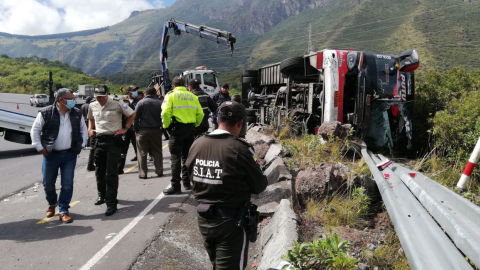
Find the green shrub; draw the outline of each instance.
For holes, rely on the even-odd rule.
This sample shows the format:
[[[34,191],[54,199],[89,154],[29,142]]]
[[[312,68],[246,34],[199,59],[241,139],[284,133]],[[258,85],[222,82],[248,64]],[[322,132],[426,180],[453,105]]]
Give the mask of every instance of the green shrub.
[[[295,240],[294,246],[289,249],[286,255],[282,256],[282,259],[290,263],[292,268],[297,270],[318,269],[323,268],[341,270],[348,270],[355,269],[357,266],[358,260],[350,257],[348,248],[351,243],[347,241],[340,241],[339,235],[330,231],[330,237],[316,238],[311,242],[305,242],[299,245]],[[290,266],[286,265],[281,269],[286,269]]]

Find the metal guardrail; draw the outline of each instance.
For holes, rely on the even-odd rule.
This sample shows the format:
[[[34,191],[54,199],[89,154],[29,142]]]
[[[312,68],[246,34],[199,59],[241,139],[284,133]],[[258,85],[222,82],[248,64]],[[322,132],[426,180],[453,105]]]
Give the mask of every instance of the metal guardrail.
[[[366,145],[363,143],[361,152],[374,177],[401,244],[412,269],[443,269],[447,270],[458,269],[471,269],[470,265],[459,250],[466,254],[477,266],[480,259],[479,239],[480,209],[476,209],[474,205],[425,176],[408,170],[397,165],[392,165],[381,171],[377,168],[377,164],[387,159],[380,156],[375,155],[366,149]],[[412,179],[408,173],[415,173],[419,175]],[[385,177],[386,173],[390,177]]]

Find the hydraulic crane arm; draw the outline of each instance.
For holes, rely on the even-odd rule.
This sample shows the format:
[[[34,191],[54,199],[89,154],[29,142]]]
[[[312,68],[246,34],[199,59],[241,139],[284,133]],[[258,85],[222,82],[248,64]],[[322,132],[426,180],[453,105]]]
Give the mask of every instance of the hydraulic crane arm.
[[[163,80],[162,84],[165,90],[170,89],[170,81],[167,63],[168,54],[167,51],[168,43],[170,36],[170,29],[173,29],[175,35],[180,35],[182,31],[191,34],[217,42],[218,44],[222,44],[228,46],[233,54],[234,46],[236,39],[230,32],[220,30],[203,25],[199,26],[183,22],[175,21],[172,17],[172,19],[166,22],[165,21],[162,37],[160,49],[160,61],[162,69]]]

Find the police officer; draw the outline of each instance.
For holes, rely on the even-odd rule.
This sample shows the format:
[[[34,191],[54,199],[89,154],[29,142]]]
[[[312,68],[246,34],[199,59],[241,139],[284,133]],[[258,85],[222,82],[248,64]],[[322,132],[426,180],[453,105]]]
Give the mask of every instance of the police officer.
[[[190,147],[194,141],[195,127],[199,126],[203,120],[204,114],[197,97],[193,94],[186,90],[184,81],[182,77],[175,77],[172,82],[173,90],[166,94],[162,107],[163,128],[167,129],[170,133],[169,144],[169,148],[171,156],[171,169],[172,173],[171,186],[163,191],[165,195],[181,194],[181,186],[180,181],[182,180],[185,189],[190,190],[191,186],[186,169],[185,163]]]
[[[125,135],[125,140],[122,146],[122,150],[121,159],[119,165],[119,174],[124,174],[124,168],[126,161],[126,155],[127,157],[130,142],[133,146],[135,156],[130,161],[137,161],[137,150],[136,137],[135,133],[133,129],[129,129]],[[127,86],[127,98],[123,101],[134,111],[139,100],[138,98],[138,91],[136,91],[140,88],[133,85]],[[126,117],[122,117],[122,127],[125,128],[126,121]]]
[[[210,112],[216,112],[216,111],[218,107],[217,105],[210,96],[199,87],[200,83],[196,80],[189,80],[188,90],[198,97],[200,103],[202,107],[202,109],[204,113],[204,117],[200,126],[196,127],[196,132],[195,136],[197,136],[204,133],[208,131],[209,127],[208,119]]]
[[[251,193],[258,194],[264,191],[268,184],[266,176],[262,172],[257,162],[256,156],[251,145],[244,140],[237,137],[242,127],[245,112],[239,103],[229,101],[224,103],[220,106],[218,115],[219,129],[197,139],[192,146],[186,163],[189,175],[193,183],[193,192],[199,204],[197,208],[199,228],[204,240],[204,245],[215,270],[245,269],[247,263],[248,253],[248,237],[244,228],[237,226],[239,213],[244,205],[250,201]]]
[[[219,105],[226,101],[231,101],[231,98],[229,94],[229,85],[226,83],[225,82],[222,86],[221,91],[217,92],[213,97],[213,100]],[[217,116],[217,112],[215,112],[212,117],[214,128],[217,129],[218,127]]]
[[[92,146],[94,143],[94,139],[89,137],[87,143],[87,147],[90,147],[89,155],[87,165],[87,171],[95,171],[94,158],[94,150]],[[88,128],[88,113],[89,105],[93,100],[94,99],[90,96],[86,98],[85,103],[81,107],[82,114],[85,120],[85,123]]]
[[[117,210],[118,172],[118,165],[121,155],[121,147],[124,140],[122,135],[126,133],[132,126],[135,116],[134,111],[126,104],[115,101],[109,97],[108,88],[104,85],[100,84],[95,86],[95,94],[96,101],[90,104],[88,113],[89,123],[89,127],[88,132],[90,137],[96,137],[95,156],[96,174],[98,197],[94,204],[99,205],[105,203],[107,204],[107,209],[105,215],[109,216],[114,214]],[[128,117],[125,125],[125,129],[122,129],[122,115]]]

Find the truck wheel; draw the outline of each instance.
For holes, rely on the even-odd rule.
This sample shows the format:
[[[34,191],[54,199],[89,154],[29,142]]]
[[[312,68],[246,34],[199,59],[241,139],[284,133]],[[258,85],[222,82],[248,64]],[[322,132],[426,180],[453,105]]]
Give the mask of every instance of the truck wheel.
[[[243,73],[243,77],[259,77],[258,70],[244,70]]]
[[[243,77],[242,79],[242,83],[253,84],[257,84],[259,83],[258,78],[259,77]]]
[[[280,63],[280,71],[282,74],[289,75],[296,72],[303,72],[304,68],[304,61],[303,57],[291,57],[293,58],[288,58],[284,60]]]
[[[246,109],[246,115],[249,116],[255,116],[256,118],[256,110],[254,109]]]

